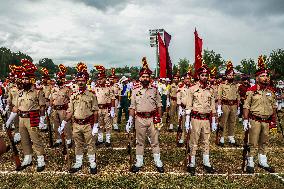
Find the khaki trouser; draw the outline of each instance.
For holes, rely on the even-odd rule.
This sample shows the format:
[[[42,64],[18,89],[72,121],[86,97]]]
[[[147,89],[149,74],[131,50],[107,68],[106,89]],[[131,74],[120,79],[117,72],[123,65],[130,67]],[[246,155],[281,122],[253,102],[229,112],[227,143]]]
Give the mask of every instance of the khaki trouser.
[[[65,119],[66,115],[66,110],[53,110],[52,115],[52,119],[54,126],[55,135],[55,139],[61,139],[61,137],[58,132],[58,128],[61,124],[61,122]],[[68,140],[72,139],[72,131],[70,122],[69,122],[65,125],[64,130],[64,132],[66,136],[67,141]]]
[[[144,155],[144,147],[145,143],[146,133],[149,134],[151,142],[151,146],[153,154],[157,154],[160,153],[159,142],[159,131],[154,127],[153,118],[142,118],[138,116],[137,115],[135,121],[136,137],[137,141],[136,148],[136,155]]]
[[[222,105],[222,109],[223,113],[220,119],[220,126],[223,127],[224,131],[223,133],[222,131],[222,137],[226,136],[225,135],[225,131],[227,127],[228,131],[228,136],[234,136],[234,131],[236,123],[237,115],[237,105]]]
[[[182,133],[181,138],[178,139],[181,140],[179,139],[185,140],[186,136],[186,132],[185,125],[186,116],[185,113],[182,117],[181,124],[182,125],[180,125],[182,129]],[[180,117],[179,115],[178,118],[178,122],[180,118]]]
[[[118,101],[116,98],[115,103],[115,108],[114,106],[115,111],[115,115],[113,119],[112,117],[112,122],[113,124],[117,124],[118,110],[117,105],[118,107]]]
[[[39,133],[39,131],[38,127],[30,127],[30,118],[19,118],[19,130],[21,137],[21,143],[23,150],[24,155],[31,155],[33,152],[32,147],[32,143],[37,156],[44,155],[44,144],[42,139]]]
[[[257,150],[259,154],[267,155],[266,154],[266,150],[268,142],[269,136],[269,123],[254,121],[256,120],[250,120],[250,123],[251,127],[249,130],[249,143],[250,149],[249,156],[253,156],[257,154]]]
[[[191,149],[190,154],[191,156],[195,156],[197,151],[199,138],[201,138],[202,148],[204,156],[205,155],[209,155],[209,148],[210,130],[210,124],[209,120],[200,120],[192,118],[191,121],[192,129],[191,129],[189,145],[190,149]]]
[[[284,125],[284,108],[280,108],[282,109],[278,111],[277,113],[278,117],[277,122],[278,129],[277,127],[278,131],[282,131],[281,130],[280,126],[282,126],[283,129]]]
[[[170,124],[174,124],[176,121],[178,117],[177,108],[177,101],[175,100],[171,100],[170,103]]]
[[[14,132],[17,133],[19,132],[19,117],[17,114],[14,120],[14,124],[15,128]]]
[[[88,155],[94,155],[96,151],[95,144],[95,138],[92,134],[92,128],[91,124],[84,125],[80,125],[76,123],[74,123],[73,126],[73,137],[75,144],[75,155],[83,155],[84,147],[86,143],[87,145],[88,151]]]
[[[98,117],[99,119],[99,132],[104,132],[105,129],[106,133],[111,133],[112,129],[112,119],[109,114],[108,109],[99,109]]]

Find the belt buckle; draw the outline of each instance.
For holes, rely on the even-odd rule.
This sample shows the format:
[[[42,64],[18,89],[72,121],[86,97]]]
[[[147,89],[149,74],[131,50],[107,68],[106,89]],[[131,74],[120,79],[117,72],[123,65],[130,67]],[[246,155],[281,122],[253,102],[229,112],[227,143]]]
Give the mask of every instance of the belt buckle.
[[[27,113],[22,113],[22,117],[26,117],[27,115]]]
[[[146,118],[147,117],[150,117],[150,112],[149,114],[148,112],[144,114]]]
[[[200,118],[204,119],[206,116],[204,114],[200,114]]]

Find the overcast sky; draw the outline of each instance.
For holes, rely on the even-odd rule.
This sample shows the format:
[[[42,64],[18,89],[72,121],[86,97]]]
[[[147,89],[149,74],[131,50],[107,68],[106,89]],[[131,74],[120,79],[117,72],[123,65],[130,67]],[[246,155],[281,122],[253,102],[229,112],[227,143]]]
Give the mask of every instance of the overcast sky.
[[[188,58],[192,64],[194,60],[194,28],[196,27],[199,35],[203,40],[203,47],[221,54],[225,60],[231,59],[236,66],[244,58],[257,58],[259,54],[268,54],[274,49],[283,48],[284,42],[284,0],[278,0],[19,0],[0,0],[0,46],[4,46],[14,51],[20,51],[30,55],[36,63],[41,58],[51,58],[57,64],[61,63],[73,66],[79,61],[85,61],[91,70],[94,64],[101,64],[107,67],[130,66],[141,66],[141,57],[146,56],[151,67],[155,67],[155,48],[151,48],[149,44],[149,29],[164,28],[172,37],[169,51],[173,63],[177,63],[180,58]]]

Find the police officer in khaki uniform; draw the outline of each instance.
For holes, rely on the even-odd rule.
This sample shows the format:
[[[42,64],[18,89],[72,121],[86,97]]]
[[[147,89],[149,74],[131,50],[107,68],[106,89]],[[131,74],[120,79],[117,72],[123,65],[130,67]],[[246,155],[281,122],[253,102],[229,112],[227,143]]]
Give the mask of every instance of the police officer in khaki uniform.
[[[62,144],[62,140],[61,137],[58,132],[58,129],[62,121],[65,119],[66,115],[66,111],[68,108],[68,103],[70,102],[70,98],[72,94],[72,90],[71,88],[66,86],[65,84],[66,80],[66,74],[67,70],[65,66],[61,64],[59,66],[59,70],[60,70],[57,74],[56,86],[52,89],[50,97],[50,105],[51,105],[48,109],[48,114],[50,114],[52,109],[52,118],[54,126],[56,143],[55,141],[54,147],[58,147]],[[70,122],[68,122],[65,127],[64,131],[66,138],[66,143],[69,149],[70,148],[72,147],[72,131]]]
[[[188,92],[186,108],[186,120],[185,125],[187,133],[191,129],[189,145],[190,149],[190,161],[188,166],[187,164],[187,169],[191,174],[195,175],[195,161],[196,153],[200,136],[202,139],[201,143],[203,144],[202,148],[203,152],[203,165],[206,172],[210,173],[214,173],[214,170],[210,163],[209,158],[209,142],[211,129],[210,122],[212,122],[212,131],[216,131],[217,127],[215,120],[216,112],[215,103],[214,92],[210,85],[208,84],[208,80],[210,72],[208,66],[204,64],[197,71],[198,78],[199,80],[196,84],[189,88]]]
[[[93,92],[94,92],[97,98],[99,109],[99,114],[98,112],[99,119],[99,123],[98,140],[96,144],[99,145],[103,144],[103,133],[105,129],[106,135],[106,147],[110,147],[111,145],[110,138],[111,140],[112,122],[113,117],[114,119],[115,110],[114,112],[115,101],[115,97],[111,86],[106,84],[106,78],[105,69],[103,66],[97,65],[94,67],[99,71],[98,76],[97,84],[96,85]]]
[[[45,169],[44,152],[44,146],[40,137],[38,128],[43,126],[44,124],[42,117],[44,117],[45,103],[44,95],[41,90],[37,90],[33,85],[34,80],[35,76],[34,73],[37,69],[35,65],[26,59],[22,59],[21,62],[23,64],[24,70],[22,74],[22,78],[23,90],[19,91],[19,94],[16,100],[15,106],[13,107],[13,111],[10,116],[6,123],[7,128],[18,113],[19,117],[19,129],[21,136],[21,142],[23,150],[24,155],[24,159],[21,165],[22,169],[24,169],[28,166],[32,165],[32,145],[37,155],[37,172],[41,172]]]
[[[86,84],[88,80],[89,76],[87,72],[87,66],[83,63],[77,63],[77,68],[78,72],[76,76],[76,81],[79,87],[78,91],[71,96],[70,101],[67,112],[66,118],[62,121],[61,125],[58,129],[60,134],[63,132],[64,128],[68,121],[72,118],[73,120],[73,137],[75,144],[75,149],[76,161],[73,167],[68,172],[73,173],[80,171],[82,167],[83,157],[83,150],[87,144],[88,151],[88,155],[90,166],[90,174],[97,174],[96,156],[95,155],[96,151],[95,144],[95,139],[94,135],[98,132],[98,105],[96,96],[91,92],[87,90]]]
[[[267,160],[267,146],[269,138],[269,128],[275,124],[276,120],[276,104],[275,95],[273,91],[269,86],[269,70],[265,68],[265,64],[262,56],[260,56],[258,60],[258,69],[256,72],[256,80],[257,84],[249,88],[246,94],[246,97],[243,108],[243,114],[244,122],[243,120],[244,130],[249,129],[248,143],[250,147],[250,150],[248,156],[246,171],[249,173],[254,173],[254,162],[253,158],[258,151],[258,166],[269,172],[274,172],[274,169],[268,165]]]
[[[21,85],[21,81],[20,77],[21,72],[22,74],[23,68],[22,66],[17,66],[13,65],[15,66],[10,66],[8,67],[12,70],[11,71],[10,75],[13,75],[13,84],[9,86],[7,92],[8,96],[7,99],[7,104],[5,109],[11,111],[15,105],[17,97],[19,94],[19,88]],[[19,132],[19,119],[18,114],[14,120],[15,132],[14,137],[14,141],[16,144],[20,142],[21,138],[21,136]],[[7,113],[9,112],[4,112]]]
[[[119,98],[119,94],[120,88],[118,83],[117,82],[117,76],[115,74],[115,68],[112,68],[112,74],[109,78],[109,81],[113,91],[113,93],[115,97],[115,108],[114,106],[115,111],[115,115],[112,120],[114,130],[119,131],[119,128],[117,122],[118,108]]]
[[[228,136],[229,144],[235,146],[237,146],[234,136],[235,134],[234,132],[236,124],[237,117],[240,111],[239,107],[240,97],[238,91],[238,86],[234,81],[234,72],[233,65],[231,61],[228,61],[227,66],[226,72],[225,73],[226,77],[226,81],[218,86],[218,106],[217,110],[218,116],[219,118],[221,115],[220,121],[220,125],[223,129],[224,131],[222,134],[219,145],[224,147],[224,140],[225,130],[228,129]]]
[[[179,68],[177,72],[173,77],[173,82],[170,87],[169,95],[170,103],[170,122],[169,131],[172,131],[174,127],[174,123],[176,122],[178,117],[177,114],[177,98],[178,84],[180,79],[179,76],[180,78],[179,72]]]
[[[140,79],[141,84],[136,86],[133,90],[131,98],[130,112],[130,116],[126,126],[126,130],[128,133],[133,123],[134,115],[136,115],[135,120],[136,137],[137,141],[136,148],[136,164],[132,167],[131,171],[135,173],[139,171],[143,164],[144,146],[146,134],[149,134],[151,143],[151,146],[154,158],[154,161],[158,172],[163,173],[164,171],[163,165],[160,159],[159,136],[159,131],[161,119],[160,117],[162,109],[161,98],[157,88],[150,85],[150,77],[153,72],[149,69],[145,56],[142,60],[143,66],[139,73]]]
[[[184,125],[185,121],[185,112],[187,97],[188,91],[189,89],[193,84],[191,80],[192,80],[192,70],[191,66],[190,66],[188,71],[184,77],[184,82],[179,83],[179,87],[177,93],[177,97],[178,115],[178,119],[181,120],[181,124],[182,134],[178,140],[177,146],[180,147],[182,147],[184,142],[185,136],[185,129]]]

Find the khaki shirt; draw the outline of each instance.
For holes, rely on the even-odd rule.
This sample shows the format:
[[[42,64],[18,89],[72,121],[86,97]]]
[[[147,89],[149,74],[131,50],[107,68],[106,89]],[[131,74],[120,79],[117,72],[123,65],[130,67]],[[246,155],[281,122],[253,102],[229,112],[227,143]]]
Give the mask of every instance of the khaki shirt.
[[[170,89],[170,96],[173,97],[177,97],[177,95],[178,85],[177,85],[174,83],[172,83]]]
[[[45,98],[48,99],[50,98],[51,90],[52,90],[52,86],[50,85],[45,85],[47,86],[43,85],[42,88],[44,95]]]
[[[119,84],[117,83],[115,83],[112,87],[113,92],[115,96],[119,96],[120,88]]]
[[[11,106],[15,106],[17,97],[19,94],[19,89],[15,86],[13,86],[13,87],[9,89],[8,94],[7,103],[13,105]]]
[[[42,90],[38,90],[33,87],[28,91],[22,90],[19,91],[19,95],[17,96],[15,106],[18,110],[23,111],[40,110],[41,105],[42,106],[45,106],[45,102],[44,93],[43,94]]]
[[[99,87],[101,86],[96,86],[93,90],[93,91],[96,95],[98,103],[99,104],[107,104],[111,103],[112,100],[115,100],[115,96],[113,92],[113,90],[111,86]]]
[[[51,93],[51,97],[50,99],[52,103],[52,105],[61,105],[68,104],[70,100],[71,94],[72,96],[72,91],[69,87],[65,86],[61,86],[63,87],[56,87],[52,89]]]
[[[179,105],[184,104],[182,105],[186,105],[187,101],[186,103],[186,99],[188,92],[188,91],[190,87],[184,84],[181,88],[180,86],[177,92],[177,104]]]
[[[234,83],[228,83],[226,80],[225,83],[221,83],[218,88],[218,100],[240,100],[240,97],[238,91],[238,85]]]
[[[261,117],[266,118],[270,117],[273,113],[273,109],[277,108],[276,102],[275,95],[271,90],[267,89],[263,90],[256,90],[254,91],[250,90],[246,92],[246,99],[245,99],[243,108],[247,109],[253,114]]]
[[[98,111],[98,102],[96,97],[93,92],[88,91],[83,92],[85,93],[80,94],[79,92],[75,93],[70,97],[70,101],[68,105],[68,109],[67,112],[71,113],[77,119],[84,119],[90,116],[95,112],[93,111]]]
[[[134,88],[132,93],[131,100],[131,104],[129,108],[132,109],[133,109],[138,112],[151,112],[155,110],[157,110],[157,108],[162,107],[161,98],[157,88],[152,86],[147,87],[149,88],[144,88],[141,86],[136,87],[138,88]]]
[[[200,84],[199,82],[193,86],[189,88],[187,96],[186,110],[192,111],[196,111],[203,114],[212,112],[214,114],[216,113],[215,104],[214,91],[210,86],[206,87],[208,88],[202,89]]]

